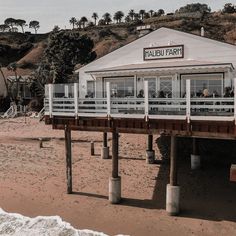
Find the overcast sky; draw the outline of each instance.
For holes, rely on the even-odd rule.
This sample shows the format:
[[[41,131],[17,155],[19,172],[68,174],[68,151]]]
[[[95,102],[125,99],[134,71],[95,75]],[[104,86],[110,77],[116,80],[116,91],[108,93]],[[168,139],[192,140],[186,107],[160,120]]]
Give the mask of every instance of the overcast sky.
[[[190,3],[196,2],[205,3],[209,5],[213,11],[222,9],[225,3],[229,2],[233,2],[236,0],[210,0],[206,1],[170,0],[164,0],[160,1],[156,0],[0,0],[0,24],[2,24],[6,18],[11,17],[19,19],[23,19],[28,22],[31,20],[36,20],[40,22],[40,27],[39,32],[43,33],[52,30],[55,25],[57,25],[61,28],[71,28],[68,22],[71,17],[81,18],[81,16],[85,16],[90,19],[93,12],[97,12],[100,17],[106,12],[113,14],[115,11],[122,10],[126,14],[131,9],[137,10],[144,9],[148,11],[152,9],[156,11],[161,8],[166,12],[173,12],[180,7]]]

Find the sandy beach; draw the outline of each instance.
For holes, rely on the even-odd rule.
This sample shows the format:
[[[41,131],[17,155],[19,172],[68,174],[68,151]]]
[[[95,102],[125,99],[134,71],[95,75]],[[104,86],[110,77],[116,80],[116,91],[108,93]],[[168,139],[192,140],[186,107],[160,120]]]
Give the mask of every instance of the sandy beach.
[[[163,235],[236,235],[236,185],[229,182],[229,162],[214,162],[206,161],[202,169],[194,172],[190,170],[190,161],[187,157],[181,159],[179,175],[179,183],[181,187],[181,214],[177,217],[169,217],[165,210],[165,199],[166,185],[169,180],[169,164],[149,165],[145,163],[146,135],[132,135],[120,134],[120,175],[122,179],[122,202],[118,205],[111,205],[108,201],[108,180],[111,175],[111,160],[103,160],[99,157],[102,143],[102,133],[72,132],[73,142],[73,195],[66,195],[66,181],[64,132],[55,130],[36,119],[27,117],[4,120],[0,120],[0,208],[8,212],[19,213],[30,217],[34,217],[39,215],[48,216],[58,215],[77,229],[88,229],[103,232],[109,235],[121,234],[139,236],[146,235],[150,236]],[[90,155],[90,141],[95,141],[95,156]],[[43,144],[43,148],[40,149],[38,139],[43,137],[47,140]],[[160,154],[155,144],[156,155],[160,158]]]

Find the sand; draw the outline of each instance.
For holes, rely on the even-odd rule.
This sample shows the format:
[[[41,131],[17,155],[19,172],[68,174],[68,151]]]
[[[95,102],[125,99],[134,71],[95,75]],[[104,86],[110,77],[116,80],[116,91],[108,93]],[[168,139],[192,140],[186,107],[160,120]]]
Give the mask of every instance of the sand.
[[[118,205],[111,205],[108,201],[108,180],[111,175],[111,160],[101,160],[100,155],[100,150],[102,143],[102,133],[86,132],[72,132],[73,140],[73,188],[74,194],[70,195],[66,194],[66,180],[64,140],[64,131],[52,130],[51,126],[47,126],[35,119],[26,117],[0,121],[0,208],[8,212],[23,214],[28,217],[57,215],[77,229],[88,229],[103,232],[109,235],[122,234],[140,236],[146,235],[150,236],[163,235],[236,235],[236,183],[229,183],[229,163],[205,162],[203,169],[195,172],[190,170],[190,159],[180,158],[179,177],[179,183],[181,187],[181,214],[177,217],[169,217],[165,210],[165,200],[166,184],[168,183],[169,167],[168,163],[159,165],[149,165],[145,163],[146,135],[120,134],[120,175],[122,179],[122,203]],[[95,141],[95,156],[90,155],[90,141]],[[47,138],[40,150],[38,138]],[[155,145],[156,156],[160,159],[160,153]]]

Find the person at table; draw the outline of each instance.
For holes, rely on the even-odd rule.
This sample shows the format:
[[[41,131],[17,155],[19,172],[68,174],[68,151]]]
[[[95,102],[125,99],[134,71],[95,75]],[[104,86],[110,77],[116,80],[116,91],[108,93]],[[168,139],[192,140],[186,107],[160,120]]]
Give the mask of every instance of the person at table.
[[[207,98],[205,97],[209,97],[209,92],[207,88],[205,88],[204,90],[203,88],[202,97]]]
[[[139,92],[139,95],[138,93],[137,98],[144,98],[144,90],[142,88]]]

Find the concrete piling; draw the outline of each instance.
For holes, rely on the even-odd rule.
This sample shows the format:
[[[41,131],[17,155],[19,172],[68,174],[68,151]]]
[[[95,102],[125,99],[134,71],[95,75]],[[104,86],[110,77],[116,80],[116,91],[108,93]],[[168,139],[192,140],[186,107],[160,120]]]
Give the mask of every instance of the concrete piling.
[[[177,139],[175,136],[171,136],[171,147],[170,166],[170,184],[167,185],[166,194],[166,210],[168,214],[172,216],[174,215],[178,215],[179,214],[180,192],[180,188],[177,183]]]

